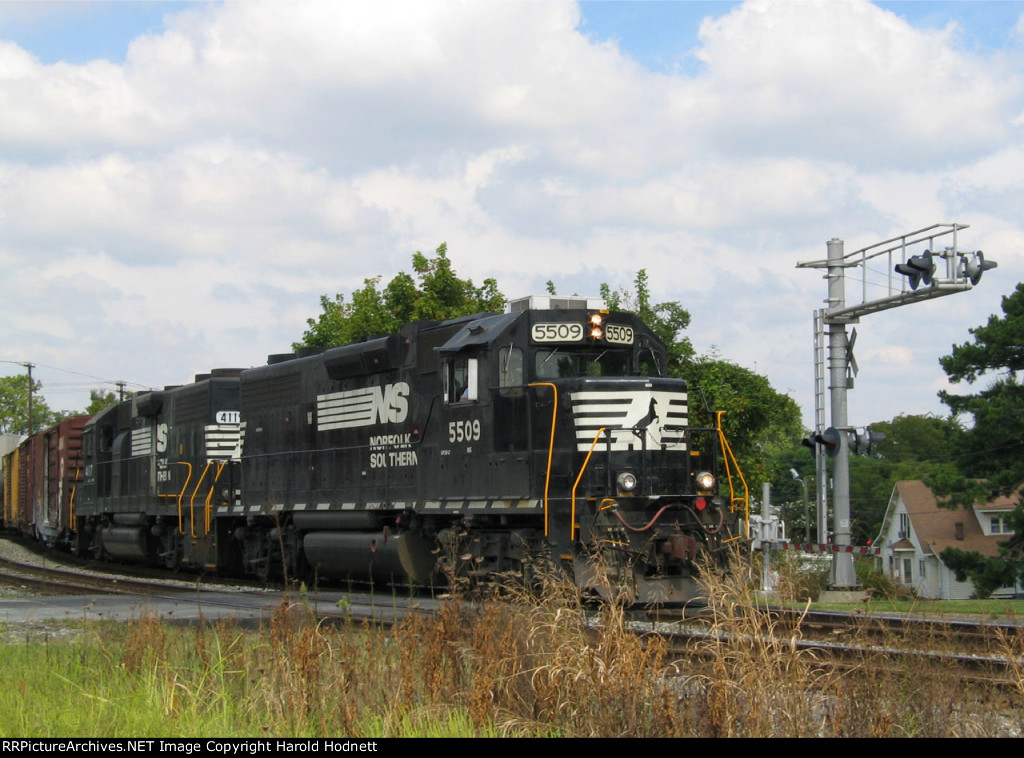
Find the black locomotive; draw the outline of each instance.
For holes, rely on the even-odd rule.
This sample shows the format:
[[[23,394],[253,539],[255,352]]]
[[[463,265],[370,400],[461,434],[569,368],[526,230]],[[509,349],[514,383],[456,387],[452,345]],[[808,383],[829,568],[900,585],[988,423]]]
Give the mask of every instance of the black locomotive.
[[[542,563],[564,571],[582,586],[646,601],[684,601],[698,594],[693,578],[701,554],[722,555],[727,542],[746,539],[748,499],[718,424],[691,425],[687,383],[665,377],[665,346],[637,317],[626,313],[607,313],[595,299],[543,297],[513,302],[508,312],[408,324],[397,334],[324,350],[272,356],[265,367],[217,370],[189,385],[142,393],[91,418],[81,433],[81,464],[74,475],[63,538],[81,553],[261,576],[355,578],[428,586],[457,576],[480,581],[501,573],[528,574]],[[33,524],[27,530],[53,535],[55,529]],[[6,507],[5,512],[32,513],[25,505]]]

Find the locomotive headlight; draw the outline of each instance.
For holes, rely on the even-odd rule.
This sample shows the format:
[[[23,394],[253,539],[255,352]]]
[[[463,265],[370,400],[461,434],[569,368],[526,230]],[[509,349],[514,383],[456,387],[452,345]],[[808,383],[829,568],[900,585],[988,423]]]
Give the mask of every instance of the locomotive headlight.
[[[630,472],[621,472],[617,478],[617,484],[620,492],[631,492],[636,489],[637,483],[637,479],[635,475]]]
[[[594,339],[600,339],[603,335],[603,331],[602,327],[603,323],[603,316],[599,313],[595,313],[590,316],[589,322],[590,324],[590,337]]]
[[[712,490],[715,485],[715,478],[713,474],[709,472],[703,471],[697,474],[696,479],[696,483],[699,490],[706,491]]]

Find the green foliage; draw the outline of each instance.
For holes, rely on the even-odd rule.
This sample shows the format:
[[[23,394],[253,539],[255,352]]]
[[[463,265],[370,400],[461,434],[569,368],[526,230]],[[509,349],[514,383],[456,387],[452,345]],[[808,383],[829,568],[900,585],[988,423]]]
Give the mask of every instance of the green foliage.
[[[681,333],[690,325],[691,316],[677,301],[655,304],[651,303],[647,272],[642,268],[636,275],[632,291],[621,288],[613,290],[606,284],[600,285],[600,293],[610,311],[623,311],[635,313],[646,323],[665,344],[668,352],[668,361],[667,372],[669,376],[682,377],[686,364],[693,359],[695,352],[690,340]]]
[[[1017,375],[1024,369],[1024,283],[1019,283],[1012,294],[1002,299],[1003,316],[991,315],[985,325],[970,329],[973,341],[953,346],[950,354],[939,361],[952,382],[975,382],[994,376],[988,385],[973,393],[959,394],[943,391],[939,395],[955,415],[969,415],[973,424],[957,429],[950,441],[955,455],[956,471],[943,470],[928,477],[928,483],[937,496],[946,496],[951,507],[964,507],[1018,491],[1024,482],[1024,389]],[[1015,534],[1004,545],[1001,557],[991,557],[950,549],[943,552],[943,560],[956,570],[958,577],[971,577],[980,596],[984,597],[1000,586],[1012,585],[1016,577],[1023,575],[1022,547],[1024,543],[1024,511],[1019,504],[1009,519]]]
[[[974,585],[976,596],[981,599],[990,597],[993,592],[1001,587],[1012,586],[1021,569],[1021,562],[1004,556],[998,557],[983,556],[974,550],[969,552],[949,547],[940,552],[941,561],[954,571],[957,580],[963,582],[969,578]]]
[[[908,600],[914,597],[914,592],[911,588],[896,581],[883,571],[878,568],[874,560],[870,559],[855,559],[854,564],[855,572],[858,583],[863,589],[869,592],[876,598],[884,598],[891,601]]]
[[[23,435],[29,434],[29,380],[27,375],[20,374],[14,376],[0,377],[0,433]],[[39,381],[32,380],[32,414],[31,427],[33,432],[42,430],[73,413],[66,411],[52,412],[41,395],[42,385]]]
[[[411,259],[416,278],[400,271],[382,290],[380,276],[366,279],[363,287],[353,292],[348,302],[343,294],[336,294],[332,300],[326,294],[321,297],[321,314],[316,320],[310,319],[302,341],[293,347],[326,347],[348,344],[365,338],[396,333],[402,324],[419,319],[442,320],[482,312],[500,312],[504,309],[505,299],[493,278],[486,279],[481,287],[477,287],[468,279],[460,279],[456,274],[447,255],[447,246],[443,242],[437,249],[434,258],[417,251]]]
[[[765,377],[713,354],[690,360],[683,370],[683,375],[692,388],[699,388],[712,411],[724,411],[721,418],[722,428],[738,460],[752,492],[759,493],[761,482],[772,480],[771,460],[789,448],[802,435],[800,409],[793,399],[776,391]],[[714,421],[699,404],[695,393],[691,393],[691,415],[708,425],[714,425]]]
[[[1024,281],[1016,286],[1014,293],[1002,299],[1003,316],[991,315],[986,325],[968,330],[975,337],[973,342],[954,346],[951,354],[940,359],[940,363],[952,382],[965,381],[973,382],[988,372],[1018,372],[1024,369]]]
[[[692,389],[690,407],[691,419],[697,424],[709,427],[716,426],[715,411],[723,411],[722,427],[744,474],[751,492],[759,492],[761,483],[771,479],[770,459],[785,450],[801,433],[800,410],[794,399],[773,389],[767,378],[715,354],[697,356],[690,340],[681,333],[690,325],[690,315],[678,302],[652,303],[647,272],[642,269],[637,273],[632,290],[614,289],[602,283],[600,291],[610,310],[630,311],[638,315],[665,342],[668,352],[668,375],[685,379]]]
[[[889,421],[876,422],[869,425],[873,431],[885,433],[885,439],[873,446],[872,454],[893,463],[904,461],[942,461],[948,458],[951,444],[964,427],[955,419],[948,419],[928,414],[926,415],[900,415]]]
[[[950,457],[952,441],[962,432],[962,427],[956,420],[927,415],[917,416],[901,415],[888,421],[877,421],[870,424],[871,430],[885,432],[886,438],[873,447],[870,456],[850,455],[850,485],[851,533],[854,544],[863,544],[877,537],[895,483],[900,480],[928,479],[955,476],[961,480]],[[794,469],[808,485],[808,496],[813,504],[815,497],[815,474],[813,453],[799,443],[806,431],[787,439],[767,460],[768,478],[773,487],[773,501],[781,510],[791,535],[802,537],[804,521],[801,485],[790,474]]]
[[[961,474],[972,479],[986,479],[992,490],[1008,493],[1024,482],[1024,389],[1016,375],[1024,369],[1024,283],[1019,283],[1012,295],[1002,298],[1003,317],[992,315],[985,326],[970,329],[974,341],[953,346],[951,354],[939,360],[952,382],[974,382],[988,376],[997,375],[988,386],[972,394],[955,394],[944,391],[939,395],[955,414],[969,415],[974,423],[967,429],[962,429],[953,441]],[[955,492],[965,492],[971,489],[963,485],[953,488]],[[964,498],[957,498],[958,504],[965,504]]]
[[[806,559],[803,555],[791,552],[783,551],[774,554],[774,569],[777,574],[776,593],[781,602],[791,602],[802,603],[816,600],[827,587],[830,576],[829,561],[820,559]]]
[[[105,392],[102,390],[94,389],[90,391],[90,402],[85,411],[86,414],[91,415],[98,413],[100,411],[117,404],[118,399],[114,392]]]

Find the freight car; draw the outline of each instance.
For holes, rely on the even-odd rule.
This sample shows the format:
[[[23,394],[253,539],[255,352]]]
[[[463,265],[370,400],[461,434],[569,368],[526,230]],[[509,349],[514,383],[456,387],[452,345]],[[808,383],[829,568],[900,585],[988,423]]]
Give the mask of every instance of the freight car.
[[[82,415],[69,418],[27,439],[4,456],[3,465],[3,520],[5,525],[52,546],[65,543],[72,530],[72,516],[77,487],[83,474],[84,462],[81,453],[81,435],[89,416]]]
[[[746,489],[713,413],[702,425],[691,422],[691,391],[683,380],[667,378],[664,344],[634,314],[606,312],[598,299],[537,297],[513,302],[506,313],[406,324],[398,333],[339,347],[275,356],[259,368],[218,370],[187,385],[142,393],[91,418],[81,431],[83,471],[65,532],[66,541],[82,553],[264,577],[353,578],[426,586],[460,577],[476,582],[500,574],[529,575],[543,564],[563,571],[584,588],[620,592],[642,601],[684,601],[697,595],[695,576],[701,556],[723,557],[727,544],[747,537]]]

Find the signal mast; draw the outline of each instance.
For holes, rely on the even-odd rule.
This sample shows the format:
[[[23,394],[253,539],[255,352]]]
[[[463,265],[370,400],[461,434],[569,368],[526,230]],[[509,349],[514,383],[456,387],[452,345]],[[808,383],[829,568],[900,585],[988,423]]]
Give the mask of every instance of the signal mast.
[[[857,329],[848,337],[845,326],[858,323],[861,317],[888,309],[970,290],[979,283],[984,272],[997,267],[997,263],[986,259],[982,251],[961,251],[958,246],[958,233],[969,226],[955,223],[939,223],[845,254],[843,241],[835,238],[827,242],[827,259],[797,263],[798,268],[825,268],[828,285],[827,307],[814,311],[815,431],[802,442],[814,450],[816,469],[816,500],[819,543],[827,533],[827,459],[833,459],[833,560],[830,587],[840,590],[857,588],[852,553],[844,550],[850,543],[849,456],[851,445],[867,448],[883,436],[866,428],[860,434],[848,422],[847,391],[853,388],[858,367],[852,353]],[[886,296],[869,300],[867,294],[869,276],[878,272],[869,268],[869,263],[886,262],[887,282],[871,281],[872,286],[882,284],[886,289]],[[859,270],[862,283],[861,302],[849,306],[846,301],[845,277],[848,270]],[[828,330],[828,352],[831,425],[825,424],[825,326]],[[952,243],[940,249],[936,240]]]

